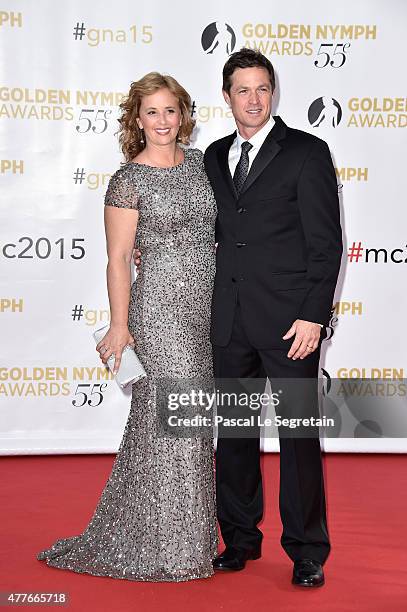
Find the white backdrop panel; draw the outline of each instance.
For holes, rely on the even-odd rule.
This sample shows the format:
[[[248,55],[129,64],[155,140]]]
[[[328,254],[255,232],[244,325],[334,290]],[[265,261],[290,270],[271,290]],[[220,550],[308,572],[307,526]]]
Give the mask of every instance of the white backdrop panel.
[[[406,215],[403,188],[405,159],[402,140],[407,119],[402,63],[407,6],[402,0],[327,3],[322,0],[248,3],[235,0],[167,3],[154,0],[144,4],[126,0],[96,2],[4,1],[0,13],[0,129],[2,201],[1,212],[1,349],[0,380],[2,453],[111,452],[117,450],[129,408],[130,390],[122,393],[101,365],[90,333],[109,319],[105,276],[106,256],[103,222],[103,199],[108,179],[122,160],[116,137],[118,104],[132,82],[151,70],[171,73],[191,92],[197,124],[193,144],[203,150],[213,140],[234,130],[234,124],[221,95],[221,71],[228,52],[244,45],[261,48],[275,66],[278,84],[273,113],[281,115],[288,125],[317,134],[328,142],[337,169],[345,243],[344,259],[336,297],[337,311],[332,320],[333,338],[325,342],[321,364],[321,377],[355,376],[366,377],[387,373],[404,378],[406,333],[402,323],[405,313]],[[326,450],[353,451],[406,452],[406,439],[325,440]],[[350,262],[347,251],[354,243],[363,249]],[[312,125],[324,104],[326,117],[318,126]],[[329,107],[340,121],[336,127],[328,122]],[[275,438],[264,442],[265,451],[279,447]],[[384,249],[376,260],[365,249]]]

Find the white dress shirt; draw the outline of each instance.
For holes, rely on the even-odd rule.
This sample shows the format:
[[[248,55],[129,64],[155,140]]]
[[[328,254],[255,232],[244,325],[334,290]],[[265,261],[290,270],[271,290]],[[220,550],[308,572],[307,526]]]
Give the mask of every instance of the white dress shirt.
[[[270,115],[269,119],[263,127],[247,141],[253,145],[249,153],[249,170],[259,150],[273,126],[274,126],[275,122],[272,116]],[[228,161],[231,174],[233,176],[241,155],[241,144],[246,141],[237,130],[237,135],[230,148]]]

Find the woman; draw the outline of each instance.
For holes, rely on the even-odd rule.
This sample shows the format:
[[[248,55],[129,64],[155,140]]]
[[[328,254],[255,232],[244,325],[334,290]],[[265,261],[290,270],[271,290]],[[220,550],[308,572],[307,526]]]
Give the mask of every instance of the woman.
[[[119,366],[123,347],[134,344],[148,377],[133,385],[131,407],[124,433],[112,471],[88,527],[81,535],[59,540],[50,548],[39,553],[36,557],[54,567],[102,576],[149,581],[180,581],[213,576],[212,561],[216,555],[217,541],[212,437],[179,438],[157,437],[156,432],[157,420],[154,383],[162,379],[208,378],[212,376],[211,348],[209,338],[210,303],[215,270],[214,233],[216,206],[212,191],[203,167],[203,155],[199,150],[185,148],[177,143],[188,144],[193,127],[190,96],[172,77],[152,72],[132,84],[128,97],[121,105],[120,140],[126,163],[111,177],[105,197],[105,222],[108,258],[107,278],[111,315],[110,329],[96,347],[104,363],[115,353],[115,371]],[[130,288],[132,250],[135,245],[143,252],[143,268]]]

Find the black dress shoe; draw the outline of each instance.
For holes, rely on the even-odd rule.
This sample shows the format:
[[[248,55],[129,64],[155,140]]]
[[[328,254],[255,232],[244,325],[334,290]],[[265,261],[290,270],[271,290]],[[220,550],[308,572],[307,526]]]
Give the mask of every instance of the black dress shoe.
[[[308,558],[305,558],[294,561],[294,565],[292,583],[299,586],[310,587],[318,587],[324,585],[324,575],[321,563]]]
[[[261,558],[261,548],[249,549],[243,549],[232,547],[227,547],[224,552],[213,560],[213,566],[216,571],[236,571],[243,570],[247,560],[253,560]]]

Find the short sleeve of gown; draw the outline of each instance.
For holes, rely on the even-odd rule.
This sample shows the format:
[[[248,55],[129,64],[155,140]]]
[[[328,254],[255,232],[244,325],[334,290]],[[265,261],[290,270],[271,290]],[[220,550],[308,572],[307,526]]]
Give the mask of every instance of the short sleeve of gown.
[[[116,171],[110,178],[104,200],[104,204],[117,207],[133,209],[138,210],[139,198],[134,181],[134,174],[129,166],[124,166]]]

